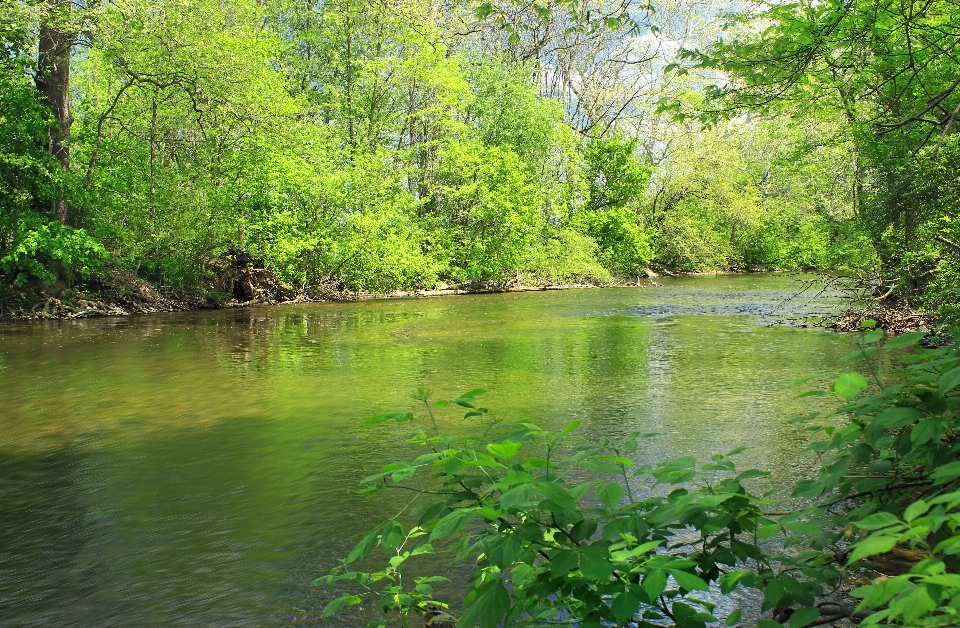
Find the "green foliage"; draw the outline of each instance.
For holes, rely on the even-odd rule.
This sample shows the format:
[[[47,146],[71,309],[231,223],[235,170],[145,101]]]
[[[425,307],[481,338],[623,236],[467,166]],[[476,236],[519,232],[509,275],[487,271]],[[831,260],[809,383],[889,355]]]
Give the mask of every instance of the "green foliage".
[[[364,494],[375,495],[385,490],[413,491],[415,499],[404,510],[410,513],[389,519],[365,536],[338,568],[315,583],[355,582],[359,590],[336,599],[327,608],[330,613],[371,596],[379,607],[409,616],[437,603],[418,581],[402,587],[404,571],[414,557],[447,546],[461,558],[471,557],[476,565],[458,626],[531,626],[558,620],[586,625],[625,625],[642,616],[641,626],[656,621],[685,628],[701,627],[717,620],[711,613],[714,605],[698,598],[699,593],[718,586],[725,595],[740,585],[765,590],[766,608],[796,608],[797,617],[818,617],[812,605],[821,583],[837,578],[837,571],[822,567],[827,560],[817,551],[790,555],[771,554],[762,544],[774,533],[789,539],[822,534],[818,526],[796,520],[780,525],[762,513],[765,500],[749,493],[744,483],[766,473],[756,470],[738,472],[730,455],[715,455],[704,465],[687,456],[653,466],[634,462],[653,434],[632,434],[620,441],[584,442],[576,437],[577,420],[558,430],[546,430],[530,422],[502,424],[495,421],[462,435],[446,434],[450,409],[465,408],[464,421],[487,418],[488,409],[476,405],[480,389],[451,400],[433,401],[429,390],[417,393],[424,417],[405,412],[374,417],[368,423],[390,422],[414,428],[410,439],[425,451],[413,460],[393,462],[363,480]],[[379,548],[387,553],[389,566],[376,572],[358,571],[352,566]],[[685,528],[696,532],[681,538],[674,533]],[[802,568],[804,583],[797,579]]]
[[[26,284],[30,277],[35,277],[50,285],[57,281],[56,270],[63,269],[77,273],[85,279],[100,270],[109,257],[105,248],[82,229],[75,229],[38,213],[28,211],[10,218],[0,218],[0,234],[4,239],[4,246],[0,246],[0,273],[8,276],[19,286]]]
[[[602,284],[612,282],[613,277],[600,261],[599,248],[595,240],[571,228],[563,228],[558,231],[547,230],[545,238],[527,251],[523,266],[540,279],[556,280],[565,283],[587,283]]]
[[[898,297],[930,309],[954,308],[959,249],[950,237],[957,217],[957,181],[955,172],[960,86],[955,80],[960,64],[950,50],[960,18],[960,7],[955,0],[938,0],[921,4],[884,2],[745,3],[731,16],[725,37],[681,56],[702,70],[723,72],[731,79],[707,89],[709,104],[699,117],[713,122],[743,112],[790,116],[814,106],[844,124],[836,136],[850,139],[855,160],[850,170],[852,202],[861,231],[869,235],[883,275],[895,280]],[[680,112],[679,102],[666,107]]]
[[[0,112],[0,273],[19,285],[24,285],[32,276],[49,284],[55,283],[58,271],[75,272],[86,278],[103,264],[107,257],[104,247],[84,232],[59,223],[48,211],[52,200],[62,193],[67,183],[59,163],[43,148],[48,141],[46,133],[51,119],[49,111],[43,106],[29,73],[34,61],[28,55],[31,14],[25,10],[21,13],[5,14],[0,26]]]
[[[855,214],[851,192],[849,142],[840,136],[837,121],[828,117],[809,116],[785,120],[772,116],[730,121],[723,126],[682,137],[683,146],[669,162],[662,164],[653,174],[654,197],[649,220],[655,227],[655,249],[659,263],[670,268],[701,270],[722,267],[769,269],[827,268],[852,269],[867,267],[876,260],[874,250]]]
[[[806,430],[828,436],[808,446],[823,464],[818,477],[797,482],[792,493],[810,504],[789,513],[767,514],[771,499],[750,494],[750,479],[767,474],[757,470],[738,472],[731,459],[738,451],[712,456],[706,464],[685,456],[653,466],[637,463],[654,434],[632,434],[619,441],[584,442],[576,437],[578,421],[550,431],[529,422],[472,424],[489,416],[488,409],[477,405],[480,389],[448,401],[433,401],[429,391],[417,391],[422,417],[409,412],[375,416],[367,423],[393,422],[410,431],[410,441],[424,449],[422,456],[389,464],[362,480],[366,496],[397,489],[415,497],[408,506],[366,535],[339,567],[315,583],[354,583],[357,589],[332,601],[324,612],[331,614],[371,596],[380,608],[411,616],[439,603],[420,579],[406,585],[403,574],[416,555],[444,550],[473,561],[474,569],[458,626],[532,626],[559,621],[591,625],[669,625],[694,628],[716,621],[712,604],[699,599],[697,592],[715,588],[725,596],[741,585],[762,591],[761,609],[800,627],[831,620],[821,615],[820,597],[836,586],[844,572],[901,544],[922,555],[906,574],[879,578],[852,591],[861,611],[870,611],[860,626],[948,626],[957,624],[960,595],[960,473],[958,429],[960,410],[960,340],[940,349],[919,346],[925,332],[912,333],[888,340],[868,322],[844,362],[866,361],[868,377],[853,370],[832,378],[831,389],[845,402],[840,411],[849,420],[810,425]],[[895,383],[884,384],[876,367],[881,351],[901,360]],[[354,564],[383,550],[390,566],[373,572],[355,570]],[[463,407],[465,435],[446,433],[455,420],[446,414]],[[782,623],[761,618],[758,625],[772,628]],[[810,424],[819,417],[811,414],[793,421]],[[727,626],[738,623],[738,611],[726,619]]]
[[[641,211],[652,168],[636,156],[638,140],[619,137],[592,139],[584,150],[585,173],[589,196],[586,204],[573,218],[574,225],[597,242],[602,263],[614,273],[623,276],[634,276],[642,273],[654,258],[652,227],[643,220]]]
[[[960,546],[960,513],[956,512],[960,499],[960,465],[957,461],[960,446],[957,431],[960,420],[960,397],[956,396],[960,377],[960,344],[956,337],[948,347],[924,348],[919,343],[926,334],[918,331],[883,342],[883,332],[871,330],[869,321],[865,332],[856,338],[856,349],[843,360],[865,362],[869,380],[859,373],[843,373],[833,385],[833,390],[848,402],[841,409],[850,422],[837,426],[810,426],[808,430],[824,433],[828,439],[813,442],[809,448],[822,457],[822,468],[818,479],[802,481],[794,488],[794,496],[819,497],[821,505],[803,511],[804,515],[817,517],[836,532],[834,538],[849,537],[853,529],[862,530],[860,538],[852,544],[849,560],[853,562],[890,551],[900,544],[919,552],[922,558],[903,575],[880,578],[851,592],[861,600],[858,610],[874,610],[860,626],[955,626],[960,608],[960,580],[953,574],[960,563],[957,556]],[[881,351],[912,349],[907,353],[897,353],[900,363],[892,383],[885,383],[878,368]],[[835,507],[843,502],[854,506],[838,512]],[[798,419],[808,422],[813,416]]]
[[[828,439],[814,442],[810,447],[823,457],[823,469],[818,480],[805,482],[796,492],[815,495],[830,494],[840,497],[855,495],[872,495],[877,506],[884,503],[884,511],[901,515],[915,496],[922,495],[927,498],[953,490],[960,471],[952,475],[960,449],[957,431],[960,426],[960,401],[955,390],[960,372],[960,347],[955,344],[945,347],[928,349],[916,345],[924,334],[919,332],[899,337],[889,342],[893,348],[915,346],[913,353],[905,355],[895,383],[884,383],[877,368],[877,352],[884,333],[878,330],[864,332],[857,340],[857,348],[845,359],[865,361],[869,380],[859,373],[845,373],[833,384],[833,390],[848,403],[841,408],[850,418],[850,423],[839,427],[812,427],[815,432],[822,430]],[[875,386],[874,394],[859,397],[869,386]]]
[[[440,151],[437,183],[434,189],[434,199],[450,218],[446,221],[455,277],[468,280],[498,278],[520,268],[524,251],[532,244],[543,216],[539,209],[538,189],[526,176],[524,166],[516,154],[499,148],[458,142]]]
[[[864,628],[892,625],[936,627],[957,625],[960,620],[960,577],[954,572],[948,572],[945,560],[955,565],[960,549],[960,490],[927,499],[921,499],[910,504],[901,518],[885,512],[880,512],[858,523],[857,527],[872,533],[854,545],[853,558],[863,558],[887,551],[897,545],[909,546],[912,550],[920,552],[924,559],[911,567],[908,573],[889,578],[878,578],[872,583],[855,589],[850,594],[861,600],[857,610],[874,610],[860,625]]]
[[[747,119],[713,131],[657,118],[641,129],[606,117],[621,94],[616,79],[574,89],[548,87],[544,59],[561,43],[575,66],[594,44],[581,28],[616,29],[626,25],[624,14],[597,21],[586,7],[489,8],[488,18],[502,21],[503,32],[460,34],[461,7],[445,12],[421,0],[403,0],[387,6],[351,0],[314,4],[289,0],[255,3],[175,0],[162,6],[143,0],[96,4],[72,12],[70,28],[85,35],[72,56],[70,164],[66,172],[45,150],[51,115],[43,106],[32,75],[43,4],[15,0],[4,5],[0,67],[0,184],[5,273],[38,275],[65,263],[80,275],[96,267],[108,250],[113,263],[167,287],[207,287],[232,251],[246,251],[292,288],[331,282],[356,290],[386,291],[432,286],[442,281],[612,282],[615,276],[631,280],[650,266],[687,270],[723,268],[836,268],[868,266],[874,257],[863,228],[850,220],[850,137],[829,142],[831,119],[825,116]],[[887,258],[899,255],[914,269],[937,269],[929,304],[949,303],[954,260],[939,242],[918,250],[891,245]],[[45,215],[52,200],[67,198],[78,233],[51,226]],[[529,19],[572,21],[539,43]],[[953,144],[944,140],[935,176],[948,187]],[[904,190],[903,198],[929,200],[929,190]],[[692,107],[704,100],[689,88],[684,97]]]
[[[271,65],[279,53],[279,39],[256,23],[263,15],[256,7],[234,3],[178,2],[157,11],[152,3],[136,2],[106,4],[97,16],[95,45],[75,65],[75,86],[83,96],[75,109],[74,154],[86,192],[84,199],[85,226],[151,280],[176,285],[191,285],[202,279],[204,266],[242,243],[246,217],[271,189],[265,164],[276,165],[274,154],[289,147],[299,126],[289,123],[300,110],[287,93],[284,75]]]

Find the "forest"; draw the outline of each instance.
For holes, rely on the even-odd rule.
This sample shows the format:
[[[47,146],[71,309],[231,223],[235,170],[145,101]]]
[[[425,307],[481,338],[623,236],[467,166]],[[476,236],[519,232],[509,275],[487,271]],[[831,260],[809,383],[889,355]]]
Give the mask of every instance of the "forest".
[[[135,276],[157,287],[217,296],[224,270],[239,259],[262,268],[285,287],[298,291],[332,283],[353,291],[387,292],[461,282],[520,284],[635,282],[650,269],[672,271],[810,269],[859,275],[878,291],[948,317],[956,310],[958,161],[958,6],[954,1],[898,2],[705,3],[687,0],[652,3],[586,1],[449,3],[430,0],[199,0],[79,2],[64,0],[4,0],[0,15],[0,272],[6,301],[74,292]]]
[[[24,625],[350,626],[660,628],[843,626],[933,628],[960,626],[960,327],[960,291],[960,0],[470,0],[0,0],[0,316],[112,313],[101,304],[152,291],[197,307],[264,302],[264,289],[291,301],[443,287],[630,286],[659,274],[729,272],[729,277],[672,277],[655,291],[625,289],[305,305],[0,327],[0,507],[0,566],[16,577],[0,583],[0,597]],[[924,327],[903,335],[864,315],[855,333],[826,337],[800,328],[844,300],[825,289],[804,304],[789,296],[809,275],[734,273],[771,270],[818,271],[879,306],[926,316]],[[461,390],[487,385],[441,400],[426,385]],[[372,432],[392,423],[402,432],[389,439]]]

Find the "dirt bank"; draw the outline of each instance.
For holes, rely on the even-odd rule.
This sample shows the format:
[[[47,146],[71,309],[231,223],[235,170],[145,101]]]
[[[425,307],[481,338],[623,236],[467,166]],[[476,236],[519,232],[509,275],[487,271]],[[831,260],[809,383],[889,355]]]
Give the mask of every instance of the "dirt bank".
[[[191,310],[317,302],[352,301],[397,298],[423,298],[482,293],[519,292],[604,287],[594,284],[562,284],[543,282],[528,285],[513,279],[502,282],[475,282],[441,285],[436,288],[382,293],[349,290],[340,281],[330,278],[315,285],[294,289],[284,286],[267,270],[250,258],[239,255],[229,260],[203,290],[191,291],[159,288],[131,274],[115,269],[98,278],[69,287],[62,285],[53,286],[0,284],[0,320],[72,319],[89,317],[122,316]],[[628,285],[620,282],[611,285],[643,287],[657,285],[653,280],[642,279]]]

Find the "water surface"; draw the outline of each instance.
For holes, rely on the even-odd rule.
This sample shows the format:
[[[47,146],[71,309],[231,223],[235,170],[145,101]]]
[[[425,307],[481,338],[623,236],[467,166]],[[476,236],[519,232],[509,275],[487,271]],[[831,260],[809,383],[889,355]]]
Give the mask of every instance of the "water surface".
[[[786,419],[808,410],[810,399],[798,400],[790,382],[804,375],[833,369],[843,351],[834,338],[811,329],[768,325],[777,320],[817,315],[837,308],[836,301],[804,295],[785,303],[802,287],[795,275],[744,275],[663,280],[661,287],[541,292],[211,311],[152,316],[0,326],[0,627],[362,625],[356,617],[325,623],[319,619],[325,595],[308,584],[346,554],[367,528],[399,509],[401,498],[362,499],[355,495],[358,479],[408,451],[390,428],[359,426],[360,419],[381,412],[412,409],[409,393],[423,385],[449,397],[479,386],[489,390],[483,402],[502,420],[530,419],[552,425],[582,418],[586,434],[597,436],[652,430],[662,434],[639,456],[649,461],[686,453],[703,456],[748,445],[739,464],[772,470],[774,482],[794,479],[807,465],[796,454],[806,437]]]

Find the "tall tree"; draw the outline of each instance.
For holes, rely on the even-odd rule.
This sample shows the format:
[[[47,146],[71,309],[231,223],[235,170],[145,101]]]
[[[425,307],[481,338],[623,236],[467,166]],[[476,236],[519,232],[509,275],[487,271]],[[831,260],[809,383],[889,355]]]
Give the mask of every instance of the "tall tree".
[[[69,29],[72,0],[47,0],[49,10],[40,28],[36,77],[35,81],[44,103],[54,113],[55,123],[48,128],[48,151],[59,160],[63,170],[68,172],[70,164],[70,130],[73,120],[70,108],[70,66],[73,43],[73,36]],[[63,224],[73,223],[66,197],[61,192],[52,202],[52,211]]]

